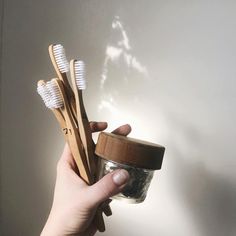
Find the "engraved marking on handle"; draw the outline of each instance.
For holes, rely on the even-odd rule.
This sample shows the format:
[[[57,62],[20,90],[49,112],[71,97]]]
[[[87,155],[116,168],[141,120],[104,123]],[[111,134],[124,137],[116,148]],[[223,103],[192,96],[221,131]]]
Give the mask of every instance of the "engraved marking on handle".
[[[63,131],[65,135],[69,135],[68,134],[72,135],[72,130],[67,128],[63,128]]]

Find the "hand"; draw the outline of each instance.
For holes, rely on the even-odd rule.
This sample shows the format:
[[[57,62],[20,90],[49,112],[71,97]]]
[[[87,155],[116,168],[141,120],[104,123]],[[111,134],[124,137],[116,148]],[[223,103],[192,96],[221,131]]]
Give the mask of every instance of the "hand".
[[[57,175],[53,202],[50,214],[42,232],[40,236],[53,236],[55,235],[60,236],[68,235],[91,236],[96,233],[96,226],[93,220],[97,207],[102,203],[121,191],[129,179],[129,173],[125,170],[116,170],[108,174],[92,186],[89,186],[76,174],[77,170],[73,157],[67,144],[66,145],[57,166]],[[90,125],[92,132],[104,131],[107,127],[107,123],[103,122],[91,122]],[[126,136],[131,132],[131,127],[128,125],[123,125],[112,132],[114,133]]]

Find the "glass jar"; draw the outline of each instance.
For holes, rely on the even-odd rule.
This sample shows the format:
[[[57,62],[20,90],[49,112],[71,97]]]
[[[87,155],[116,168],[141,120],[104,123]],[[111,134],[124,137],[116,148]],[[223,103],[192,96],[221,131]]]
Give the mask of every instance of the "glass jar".
[[[140,203],[144,201],[155,170],[161,169],[161,167],[165,149],[164,147],[157,144],[110,133],[102,132],[99,135],[99,136],[95,151],[96,155],[101,158],[98,158],[98,165],[97,176],[99,180],[105,175],[117,169],[124,169],[128,171],[130,176],[129,180],[122,192],[113,197],[115,199],[124,200],[129,203]]]
[[[124,169],[128,171],[130,177],[128,182],[122,192],[112,197],[112,199],[122,200],[127,202],[128,203],[140,203],[144,201],[146,197],[149,186],[153,177],[154,171],[154,170],[139,168],[128,165],[123,164],[112,161],[109,161],[102,158],[100,158],[99,161],[99,165],[98,178],[100,179],[107,174],[117,169]]]

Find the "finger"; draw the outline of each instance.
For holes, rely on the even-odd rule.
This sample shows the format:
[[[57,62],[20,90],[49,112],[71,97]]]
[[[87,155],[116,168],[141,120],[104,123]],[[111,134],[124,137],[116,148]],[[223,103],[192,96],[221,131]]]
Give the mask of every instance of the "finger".
[[[57,177],[60,177],[64,178],[66,176],[64,175],[69,176],[70,179],[73,179],[77,181],[78,187],[81,186],[87,186],[87,185],[84,180],[80,177],[79,170],[73,157],[72,153],[71,153],[69,145],[66,143],[62,154],[60,159],[57,164]]]
[[[68,167],[68,166],[74,170],[77,171],[77,168],[72,154],[69,146],[68,143],[66,143],[60,159],[58,162],[58,166],[59,168],[62,167]]]
[[[92,132],[97,132],[102,131],[106,129],[108,125],[107,122],[97,122],[94,121],[90,122],[90,127]]]
[[[73,157],[69,146],[68,143],[66,143],[63,150],[61,157],[60,161],[61,160],[69,163],[73,160]]]
[[[129,174],[126,170],[120,169],[121,170],[116,170],[110,173],[103,177],[103,178],[93,185],[89,187],[87,197],[92,206],[97,206],[108,199],[109,198],[118,193],[121,192],[124,187],[128,181],[129,179]]]
[[[124,125],[123,125],[119,127],[113,131],[112,132],[112,133],[120,135],[126,136],[130,133],[132,129],[130,125],[128,124]]]

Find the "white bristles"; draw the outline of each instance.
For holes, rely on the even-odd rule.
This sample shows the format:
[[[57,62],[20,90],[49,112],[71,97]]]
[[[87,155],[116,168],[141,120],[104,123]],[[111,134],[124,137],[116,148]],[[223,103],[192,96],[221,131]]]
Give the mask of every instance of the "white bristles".
[[[48,108],[59,108],[63,107],[63,99],[62,99],[60,91],[58,86],[56,82],[52,80],[48,82],[47,81],[46,86],[49,92],[50,96],[50,107]]]
[[[56,82],[52,80],[44,84],[42,84],[38,85],[37,90],[37,91],[43,100],[47,108],[53,109],[62,108],[63,106],[63,100],[58,86]]]
[[[74,63],[74,67],[76,83],[77,87],[79,90],[83,90],[86,89],[85,72],[85,65],[83,61],[75,61]]]
[[[53,45],[53,53],[55,57],[56,62],[61,73],[65,73],[69,71],[69,64],[67,59],[65,53],[64,47],[60,44],[55,44],[57,45]]]
[[[37,91],[38,93],[41,97],[47,108],[48,107],[49,109],[50,103],[50,95],[48,89],[46,88],[46,84],[41,84],[37,86]]]

